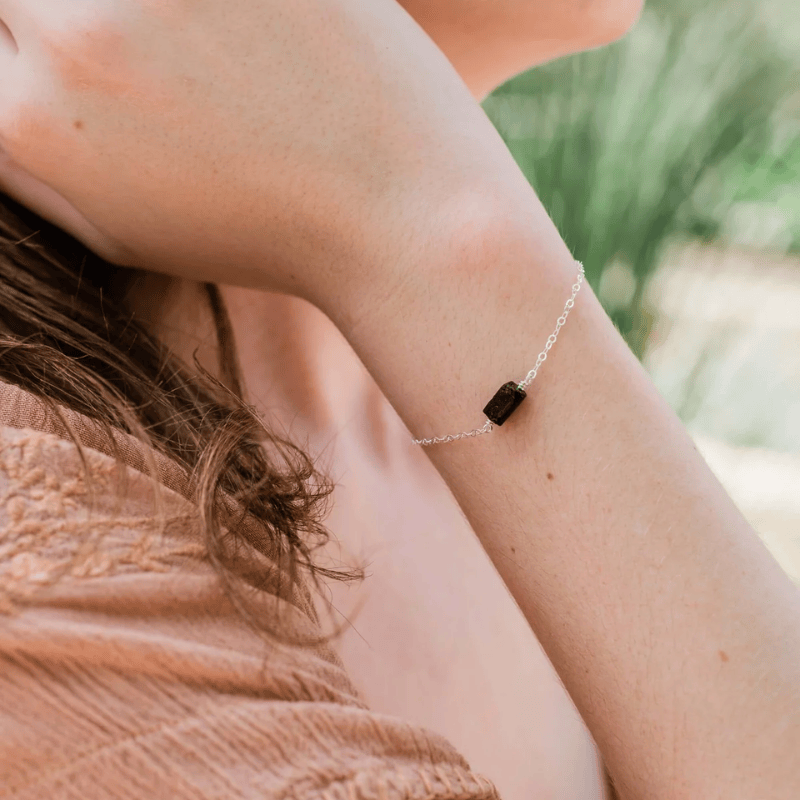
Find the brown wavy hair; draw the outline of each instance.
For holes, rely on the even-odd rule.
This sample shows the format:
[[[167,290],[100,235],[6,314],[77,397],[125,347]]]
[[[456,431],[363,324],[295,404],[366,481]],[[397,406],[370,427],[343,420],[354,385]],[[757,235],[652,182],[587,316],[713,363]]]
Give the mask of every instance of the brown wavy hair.
[[[217,285],[203,285],[216,323],[221,382],[196,363],[194,372],[166,349],[125,306],[125,296],[141,272],[108,263],[68,234],[0,192],[0,378],[37,396],[58,416],[60,405],[97,421],[106,432],[112,452],[120,454],[113,432],[120,429],[179,464],[189,477],[192,499],[197,505],[207,553],[231,602],[254,631],[269,641],[310,645],[331,637],[299,638],[286,633],[276,616],[264,615],[264,597],[287,596],[303,573],[320,589],[320,577],[348,581],[363,579],[363,570],[331,570],[314,564],[311,552],[325,544],[330,536],[323,524],[334,485],[301,448],[269,431],[252,408],[245,403],[230,321]],[[280,584],[276,589],[275,574],[257,567],[261,554],[276,566]],[[235,521],[224,511],[225,501],[233,499],[238,511]]]

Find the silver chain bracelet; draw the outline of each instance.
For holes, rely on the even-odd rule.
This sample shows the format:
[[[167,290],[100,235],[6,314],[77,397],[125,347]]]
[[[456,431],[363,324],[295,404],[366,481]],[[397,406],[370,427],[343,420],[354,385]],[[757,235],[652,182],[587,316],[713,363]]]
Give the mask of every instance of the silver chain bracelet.
[[[483,427],[472,431],[428,439],[412,439],[413,443],[424,446],[441,443],[447,443],[464,438],[472,437],[491,432],[495,425],[500,426],[505,422],[527,396],[525,390],[535,378],[539,368],[546,359],[548,352],[554,343],[561,328],[565,323],[584,278],[584,266],[576,261],[579,267],[577,282],[573,284],[571,297],[567,300],[563,314],[559,318],[555,330],[548,339],[545,348],[539,355],[534,367],[521,383],[507,382],[501,387],[483,410],[487,418]]]

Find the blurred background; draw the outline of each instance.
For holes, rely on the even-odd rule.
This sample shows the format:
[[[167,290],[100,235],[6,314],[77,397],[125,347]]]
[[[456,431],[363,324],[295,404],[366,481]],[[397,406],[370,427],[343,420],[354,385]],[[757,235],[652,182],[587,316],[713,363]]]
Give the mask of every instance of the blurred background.
[[[621,42],[523,73],[494,91],[482,104],[550,214],[617,328],[689,431],[707,462],[783,568],[800,587],[800,14],[794,0],[649,0],[637,26]]]

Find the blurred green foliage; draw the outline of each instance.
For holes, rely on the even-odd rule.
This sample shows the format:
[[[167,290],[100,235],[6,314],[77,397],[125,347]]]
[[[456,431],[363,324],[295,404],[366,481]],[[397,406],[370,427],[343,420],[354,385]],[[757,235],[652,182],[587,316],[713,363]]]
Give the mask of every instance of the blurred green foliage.
[[[769,4],[740,0],[736,5],[720,0],[650,0],[635,28],[621,41],[597,50],[565,58],[517,76],[490,95],[482,105],[549,212],[575,257],[584,263],[587,277],[634,354],[643,357],[653,317],[641,304],[644,291],[669,241],[678,236],[800,251],[800,127],[798,123],[798,62],[778,46],[764,10]]]

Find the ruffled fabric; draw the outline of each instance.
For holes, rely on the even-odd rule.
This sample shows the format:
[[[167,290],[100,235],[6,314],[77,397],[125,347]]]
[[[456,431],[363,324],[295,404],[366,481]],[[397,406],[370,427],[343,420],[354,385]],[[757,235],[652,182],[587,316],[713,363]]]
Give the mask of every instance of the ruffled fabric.
[[[123,467],[111,456],[104,435],[92,421],[66,410],[55,419],[34,396],[7,384],[0,384],[0,798],[19,800],[258,800],[284,798],[331,800],[497,798],[493,784],[472,772],[463,757],[439,735],[369,710],[328,645],[307,648],[267,645],[245,624],[227,598],[206,555],[195,508],[186,495],[186,477],[178,465],[119,433]],[[308,589],[302,585],[288,598],[270,598],[264,613],[276,613],[296,633],[307,637],[319,632]],[[69,437],[69,425],[84,447],[84,462]],[[155,493],[150,469],[155,462],[161,490]]]

